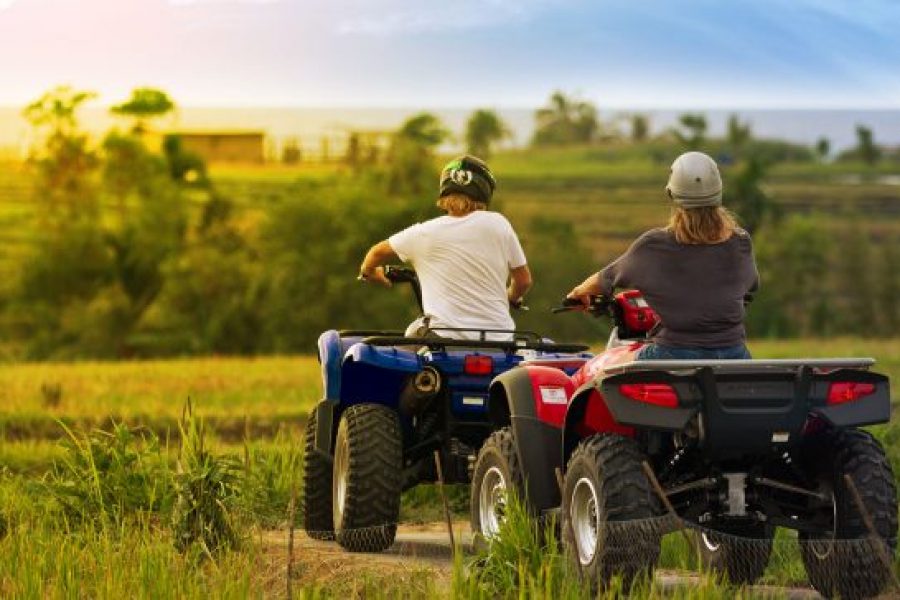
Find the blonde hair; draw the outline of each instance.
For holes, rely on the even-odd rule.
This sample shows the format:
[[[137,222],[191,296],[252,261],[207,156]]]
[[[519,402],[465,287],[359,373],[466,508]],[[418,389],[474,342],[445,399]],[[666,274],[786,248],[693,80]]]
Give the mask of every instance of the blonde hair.
[[[673,232],[678,243],[698,245],[720,243],[730,238],[738,228],[735,217],[726,209],[720,206],[711,206],[686,209],[679,207],[674,208],[666,230]]]
[[[437,206],[452,216],[463,216],[477,210],[485,210],[487,207],[486,203],[474,199],[462,193],[452,193],[441,197],[437,201]]]

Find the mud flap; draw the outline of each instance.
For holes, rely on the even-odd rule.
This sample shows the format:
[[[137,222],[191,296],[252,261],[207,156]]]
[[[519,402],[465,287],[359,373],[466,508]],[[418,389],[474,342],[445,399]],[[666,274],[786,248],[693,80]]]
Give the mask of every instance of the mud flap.
[[[320,401],[315,408],[316,416],[316,425],[315,450],[324,455],[331,456],[334,437],[334,423],[337,405],[335,402],[326,399]]]
[[[529,508],[537,514],[560,505],[560,494],[556,480],[555,469],[561,467],[561,430],[538,419],[530,376],[526,369],[513,369],[497,377],[492,385],[501,385],[506,394],[513,432],[516,442],[516,449],[525,479],[525,487]]]

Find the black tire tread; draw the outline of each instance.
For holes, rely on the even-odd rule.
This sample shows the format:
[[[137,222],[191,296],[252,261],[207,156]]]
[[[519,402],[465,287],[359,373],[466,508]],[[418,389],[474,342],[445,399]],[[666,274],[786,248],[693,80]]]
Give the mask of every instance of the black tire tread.
[[[702,567],[725,576],[730,583],[737,585],[751,585],[762,576],[768,565],[772,551],[774,532],[771,527],[763,525],[757,528],[744,528],[736,530],[722,531],[723,536],[711,531],[705,532],[711,540],[719,545],[718,550],[712,551],[704,544],[700,533],[696,534],[698,551]]]
[[[346,409],[342,418],[346,420],[350,450],[349,478],[342,526],[336,530],[336,539],[341,546],[352,552],[380,552],[393,545],[399,517],[402,476],[402,435],[399,421],[395,412],[385,406],[374,404],[359,404]]]
[[[892,556],[897,546],[898,509],[897,493],[892,470],[881,444],[868,432],[854,429],[830,431],[814,441],[812,447],[831,467],[830,474],[838,510],[837,539],[866,539],[868,532],[865,523],[843,478],[845,473],[852,479],[882,541]],[[826,597],[863,598],[877,595],[889,582],[890,575],[869,543],[861,543],[857,545],[839,544],[827,559],[817,558],[806,543],[801,543],[801,555],[811,584]],[[804,540],[815,539],[810,536],[803,536]]]
[[[569,480],[579,461],[595,466],[599,473],[598,490],[599,512],[609,521],[626,521],[650,519],[660,514],[659,502],[642,468],[645,455],[634,440],[614,434],[598,434],[582,441],[573,453],[568,463],[562,511],[563,519],[563,535],[568,550],[577,562],[577,550],[571,537],[569,500],[574,488],[574,481]],[[599,542],[600,556],[595,558],[592,564],[582,568],[582,573],[594,583],[604,586],[615,576],[620,576],[627,588],[638,576],[651,573],[659,557],[661,536],[645,530],[634,536],[620,529],[606,532],[606,538]]]

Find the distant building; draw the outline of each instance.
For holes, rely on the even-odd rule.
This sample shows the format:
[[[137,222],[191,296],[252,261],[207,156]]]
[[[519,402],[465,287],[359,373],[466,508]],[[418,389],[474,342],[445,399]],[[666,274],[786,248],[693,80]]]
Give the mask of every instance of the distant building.
[[[260,164],[264,162],[265,156],[265,133],[261,131],[183,131],[171,133],[181,138],[184,149],[199,154],[207,163],[243,163]]]

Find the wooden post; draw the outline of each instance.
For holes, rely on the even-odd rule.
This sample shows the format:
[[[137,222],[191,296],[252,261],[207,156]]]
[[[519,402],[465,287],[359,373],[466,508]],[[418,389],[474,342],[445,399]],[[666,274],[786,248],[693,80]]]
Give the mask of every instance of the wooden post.
[[[291,600],[292,596],[292,578],[294,558],[294,541],[296,505],[296,486],[292,480],[291,493],[288,509],[288,522],[289,530],[288,534],[287,553],[286,580],[286,599]]]
[[[681,519],[678,515],[659,482],[652,468],[646,460],[642,462],[643,469],[649,481],[669,514],[676,519],[678,527],[687,543],[689,548],[696,546],[688,534]]]
[[[447,499],[444,488],[444,480],[442,470],[441,460],[439,451],[435,449],[434,456],[436,470],[438,478],[438,488],[442,500],[451,549],[451,556],[455,558],[456,552],[456,546],[453,532],[451,515]]]

